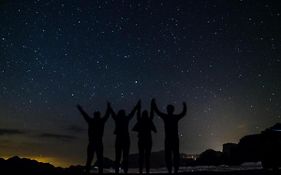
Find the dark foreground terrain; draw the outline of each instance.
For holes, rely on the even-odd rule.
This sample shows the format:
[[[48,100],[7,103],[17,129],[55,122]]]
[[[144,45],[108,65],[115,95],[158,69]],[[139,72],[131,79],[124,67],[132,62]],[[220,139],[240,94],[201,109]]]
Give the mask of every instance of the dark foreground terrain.
[[[281,171],[273,171],[255,170],[248,170],[246,171],[238,171],[220,172],[185,172],[177,173],[180,175],[280,175],[281,173]],[[83,173],[76,173],[70,172],[66,173],[47,173],[43,172],[39,173],[18,172],[16,174],[22,174],[41,175],[83,175]],[[15,174],[15,172],[13,171],[9,172],[1,172],[1,175],[6,175]],[[168,173],[150,173],[153,175],[159,175],[166,174]],[[140,175],[137,173],[128,173],[128,175]],[[114,173],[104,173],[105,175],[109,174],[107,175],[116,174]],[[93,175],[98,173],[92,173]]]
[[[274,171],[258,170],[244,170],[242,171],[232,171],[226,172],[228,171],[220,172],[192,172],[184,173],[180,173],[178,174],[187,175],[280,175],[281,173],[280,169],[279,171]]]
[[[256,170],[248,170],[246,171],[238,171],[222,172],[188,172],[178,173],[181,175],[280,175],[281,173],[281,171],[272,171]],[[153,175],[159,175],[164,174],[166,173],[153,173]]]
[[[280,169],[279,171],[273,171],[257,170],[247,170],[245,171],[237,171],[221,172],[187,172],[177,173],[180,175],[280,175],[281,173]],[[153,173],[153,175],[157,175],[166,174],[168,173]],[[137,175],[139,174],[134,174]]]
[[[34,160],[26,159],[24,158],[15,157],[5,160],[0,158],[0,174],[3,175],[14,175],[12,174],[21,175],[25,174],[32,175],[83,175],[83,166],[72,166],[68,168],[59,168],[47,163],[41,163]],[[188,171],[186,172],[181,172],[178,174],[187,175],[281,175],[281,169],[274,171],[261,169],[258,165],[256,170],[254,166],[254,168],[246,170],[240,169],[240,167],[235,167],[236,169],[234,170],[230,167],[218,167],[214,166],[209,170],[194,167],[196,168],[183,167],[182,171]],[[154,170],[151,174],[159,175],[162,174],[168,174],[166,173],[158,173],[165,171],[163,168],[158,170]],[[108,173],[106,169],[104,174],[115,174],[113,173]],[[131,169],[131,172],[138,171],[135,169]],[[134,175],[139,173],[128,173]],[[92,173],[95,174],[97,173]]]

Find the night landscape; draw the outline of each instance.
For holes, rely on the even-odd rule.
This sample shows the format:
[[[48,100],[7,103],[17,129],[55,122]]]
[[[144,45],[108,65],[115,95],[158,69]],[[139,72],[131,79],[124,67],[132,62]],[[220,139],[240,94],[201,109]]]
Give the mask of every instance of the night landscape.
[[[280,174],[281,169],[281,3],[277,0],[95,0],[0,0],[0,170],[0,174],[61,175],[103,174],[149,174],[244,175]]]

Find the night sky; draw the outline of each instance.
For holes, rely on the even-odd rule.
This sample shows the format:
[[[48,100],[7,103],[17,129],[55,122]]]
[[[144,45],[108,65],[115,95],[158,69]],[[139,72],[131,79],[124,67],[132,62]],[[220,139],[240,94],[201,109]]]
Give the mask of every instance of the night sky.
[[[86,156],[87,136],[87,125],[75,106],[79,102],[90,115],[96,110],[105,111],[106,101],[110,101],[115,110],[123,108],[129,112],[141,97],[144,109],[148,109],[151,98],[155,97],[160,108],[164,111],[167,104],[174,104],[178,113],[182,110],[182,102],[186,101],[188,108],[187,115],[179,122],[180,142],[180,151],[186,153],[199,153],[209,148],[221,151],[223,142],[238,142],[242,136],[259,132],[281,120],[281,1],[247,0],[161,0],[90,0],[34,0],[0,0],[0,156],[5,158],[15,155],[31,158],[61,166],[67,166],[71,164],[84,164]],[[114,148],[113,121],[110,117],[106,125],[104,138],[105,156],[114,159]],[[154,120],[159,133],[153,135],[154,140],[153,151],[163,150],[164,137],[163,122],[158,116]],[[131,153],[137,153],[137,142],[136,133],[131,132]],[[137,120],[132,119],[130,129]]]

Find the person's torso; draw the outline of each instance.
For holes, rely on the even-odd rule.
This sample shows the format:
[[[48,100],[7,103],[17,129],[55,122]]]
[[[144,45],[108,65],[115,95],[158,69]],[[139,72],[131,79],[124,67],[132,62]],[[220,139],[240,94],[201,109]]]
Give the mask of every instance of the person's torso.
[[[128,132],[129,125],[129,121],[127,117],[118,117],[115,122],[115,129],[114,134],[119,135],[129,135],[129,130]]]
[[[89,139],[94,140],[101,140],[103,136],[104,130],[104,123],[101,119],[97,120],[92,119],[89,124],[88,132],[89,138]]]
[[[172,118],[175,116],[167,116],[164,120],[165,134],[166,138],[177,138],[178,136],[178,120],[176,118]]]
[[[138,137],[140,138],[147,139],[145,138],[150,139],[152,137],[151,134],[153,125],[151,121],[141,121],[137,124],[139,125],[138,128]]]

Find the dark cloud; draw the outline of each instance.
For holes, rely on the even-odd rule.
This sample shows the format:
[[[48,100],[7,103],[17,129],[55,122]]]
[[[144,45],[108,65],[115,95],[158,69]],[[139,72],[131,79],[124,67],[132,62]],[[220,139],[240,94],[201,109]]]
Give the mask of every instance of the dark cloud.
[[[39,135],[39,137],[44,138],[49,138],[53,139],[62,140],[66,141],[66,140],[68,141],[76,139],[76,137],[74,136],[69,135],[65,135],[50,133],[43,133]]]
[[[80,133],[86,130],[86,129],[83,128],[79,126],[75,125],[72,125],[66,128],[66,130],[67,130],[74,133]]]
[[[23,134],[26,132],[16,129],[6,129],[0,128],[0,136],[5,135],[16,135]]]

